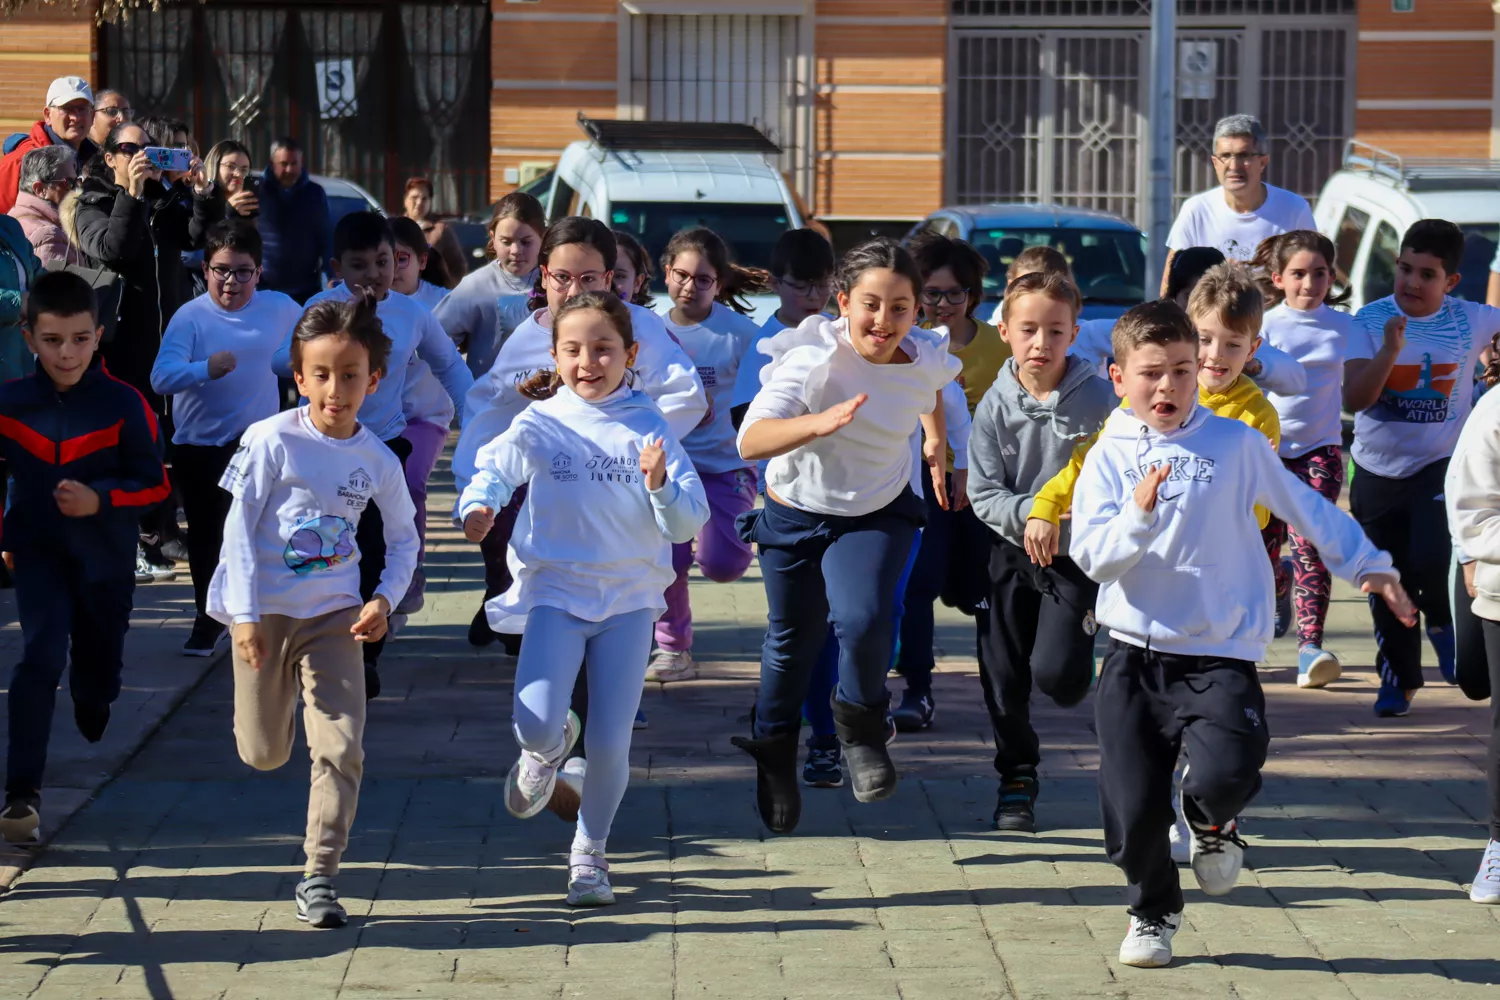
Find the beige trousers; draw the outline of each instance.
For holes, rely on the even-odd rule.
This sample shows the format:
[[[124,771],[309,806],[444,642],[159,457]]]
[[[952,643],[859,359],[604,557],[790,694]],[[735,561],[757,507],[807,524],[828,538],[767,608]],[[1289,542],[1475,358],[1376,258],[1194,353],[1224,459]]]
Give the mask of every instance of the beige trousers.
[[[295,710],[299,692],[304,703],[303,718],[311,759],[311,778],[305,846],[309,873],[328,876],[336,875],[355,815],[363,766],[362,734],[367,714],[362,649],[350,633],[360,609],[349,608],[306,620],[266,614],[260,622],[267,655],[259,671],[252,668],[234,651],[235,708],[233,725],[239,757],[257,770],[277,769],[289,760],[295,735]]]

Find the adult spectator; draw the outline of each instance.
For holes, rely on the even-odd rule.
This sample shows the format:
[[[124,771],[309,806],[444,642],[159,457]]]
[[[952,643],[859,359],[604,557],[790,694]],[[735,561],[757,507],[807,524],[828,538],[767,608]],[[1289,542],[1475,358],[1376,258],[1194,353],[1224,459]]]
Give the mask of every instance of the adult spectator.
[[[211,148],[205,160],[204,173],[207,184],[204,194],[213,204],[207,215],[214,221],[229,219],[255,226],[259,215],[259,200],[255,191],[247,185],[251,172],[251,157],[248,148],[235,140],[222,140]]]
[[[420,225],[430,247],[441,256],[450,274],[460,278],[468,272],[462,248],[455,233],[447,227],[432,214],[433,186],[426,177],[414,177],[407,180],[403,200],[403,214]]]
[[[64,197],[77,186],[78,174],[73,151],[68,146],[46,146],[26,151],[22,161],[18,199],[8,214],[19,222],[35,253],[41,261],[59,260],[65,263],[79,263],[79,253],[70,243],[62,228],[59,216],[59,207]]]
[[[1308,202],[1299,195],[1263,182],[1268,160],[1265,129],[1257,119],[1248,115],[1232,115],[1217,122],[1213,142],[1213,165],[1221,186],[1186,200],[1168,236],[1169,257],[1162,278],[1162,295],[1165,291],[1173,255],[1190,247],[1214,247],[1229,259],[1249,262],[1264,239],[1294,230],[1316,230],[1316,224]]]
[[[264,172],[258,198],[259,226],[263,242],[263,271],[259,287],[282,292],[301,302],[322,289],[332,255],[332,229],[326,192],[306,173],[303,149],[295,139],[285,136],[273,143],[270,164]]]
[[[116,125],[134,121],[134,112],[125,96],[117,90],[106,89],[96,93],[94,107],[95,115],[93,124],[89,134],[90,140],[97,146],[102,146],[111,129]]]
[[[17,200],[21,162],[26,152],[32,149],[52,145],[67,145],[77,153],[76,163],[81,167],[94,156],[98,148],[89,137],[94,117],[94,98],[87,82],[79,76],[57,78],[49,85],[42,119],[35,123],[26,137],[0,161],[0,213],[8,213]]]
[[[8,216],[0,216],[0,381],[7,381],[30,373],[33,369],[32,355],[26,346],[21,329],[23,312],[22,305],[26,292],[41,271],[42,263],[34,253],[19,221]],[[0,497],[4,496],[3,486],[0,486]]]

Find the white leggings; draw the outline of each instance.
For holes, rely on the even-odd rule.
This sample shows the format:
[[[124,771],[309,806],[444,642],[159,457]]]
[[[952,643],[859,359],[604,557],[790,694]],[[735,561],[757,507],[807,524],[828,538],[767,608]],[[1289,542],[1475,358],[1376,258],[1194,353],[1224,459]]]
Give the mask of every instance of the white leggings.
[[[550,758],[562,751],[564,727],[578,670],[586,662],[589,700],[588,720],[584,737],[588,768],[579,812],[578,833],[587,840],[604,842],[629,780],[629,752],[635,716],[639,707],[657,612],[647,609],[617,615],[600,622],[590,622],[553,607],[539,606],[529,612],[516,673],[513,727],[520,747]]]

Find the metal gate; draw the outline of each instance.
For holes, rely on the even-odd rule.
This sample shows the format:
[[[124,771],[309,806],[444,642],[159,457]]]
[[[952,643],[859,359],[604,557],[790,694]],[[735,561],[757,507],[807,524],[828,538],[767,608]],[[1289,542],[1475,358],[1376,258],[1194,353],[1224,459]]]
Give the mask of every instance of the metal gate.
[[[959,17],[951,37],[950,70],[948,200],[969,204],[996,201],[1047,202],[1106,210],[1143,224],[1149,33],[1126,26],[1086,31],[1046,24],[1034,29],[974,28],[982,19]],[[1313,199],[1339,163],[1343,145],[1353,128],[1353,19],[1247,18],[1245,26],[1189,22],[1178,30],[1178,46],[1195,45],[1211,71],[1180,85],[1177,109],[1176,202],[1217,184],[1211,159],[1213,127],[1220,118],[1238,112],[1256,114],[1267,128],[1272,182]],[[955,8],[977,5],[981,0],[955,0]],[[1056,25],[1079,23],[1054,19]]]
[[[631,105],[650,120],[739,122],[757,126],[783,149],[780,168],[794,187],[805,196],[812,187],[811,130],[812,99],[810,42],[804,17],[785,15],[638,15],[631,17],[630,69]]]

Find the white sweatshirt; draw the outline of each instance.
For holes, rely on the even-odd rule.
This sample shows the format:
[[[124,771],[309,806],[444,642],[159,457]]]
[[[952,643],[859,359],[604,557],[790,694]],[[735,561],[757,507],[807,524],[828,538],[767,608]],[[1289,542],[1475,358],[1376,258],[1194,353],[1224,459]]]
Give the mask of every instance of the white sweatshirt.
[[[1475,405],[1460,435],[1446,475],[1444,493],[1450,532],[1456,547],[1461,550],[1460,562],[1475,561],[1475,596],[1472,607],[1474,614],[1489,621],[1500,621],[1500,392],[1487,392]]]
[[[682,444],[700,473],[723,473],[745,468],[748,464],[739,456],[735,443],[736,434],[731,415],[736,378],[742,358],[760,330],[755,321],[716,301],[709,315],[702,323],[678,327],[670,318],[671,303],[665,306],[661,315],[666,328],[693,361],[708,401],[708,415],[705,421],[682,438]]]
[[[1354,583],[1375,572],[1395,574],[1390,557],[1369,542],[1354,519],[1297,479],[1278,459],[1264,434],[1239,421],[1217,416],[1196,405],[1183,426],[1165,435],[1151,429],[1126,408],[1112,412],[1084,463],[1077,485],[1069,556],[1101,587],[1096,604],[1096,619],[1122,641],[1172,654],[1214,656],[1253,661],[1262,659],[1273,634],[1273,577],[1253,508],[1260,503],[1311,541],[1331,571]],[[1159,490],[1156,509],[1147,515],[1133,500],[1134,489],[1146,471],[1169,462],[1173,472]]]
[[[403,398],[403,416],[408,423],[420,422],[449,427],[457,410],[455,404],[442,385],[433,374],[430,365],[414,352],[407,368]],[[447,290],[422,280],[417,292],[410,298],[432,312],[448,294]]]
[[[821,411],[866,392],[869,397],[843,429],[768,461],[767,488],[786,503],[810,512],[838,516],[857,516],[880,510],[895,499],[913,476],[912,453],[908,445],[913,426],[937,405],[937,393],[960,373],[961,361],[949,352],[946,332],[913,327],[900,345],[912,362],[905,364],[875,364],[857,353],[849,339],[847,319],[831,320],[819,315],[761,342],[758,348],[771,359],[762,371],[762,387],[746,411],[737,444],[753,424],[765,418],[787,419]]]
[[[360,605],[359,552],[355,538],[361,516],[371,501],[380,507],[386,548],[385,566],[377,591],[394,608],[406,591],[417,560],[418,544],[414,509],[399,460],[377,436],[361,426],[349,439],[335,439],[316,430],[305,406],[264,419],[248,428],[219,485],[233,496],[220,559],[207,594],[207,614],[226,625],[257,621],[266,613],[305,619]]]
[[[173,397],[174,443],[206,446],[226,444],[237,439],[251,424],[278,412],[280,402],[277,378],[271,364],[274,352],[291,334],[304,309],[288,296],[274,291],[255,291],[247,304],[234,312],[223,309],[203,294],[184,304],[168,323],[151,374],[151,386],[158,394]],[[237,362],[234,370],[216,381],[209,378],[208,357],[222,350],[232,351]]]
[[[457,285],[435,309],[436,318],[455,343],[464,345],[472,378],[479,379],[490,369],[502,340],[497,331],[497,304],[500,297],[529,293],[535,284],[536,270],[522,276],[516,276],[505,270],[496,262],[492,262],[464,276]]]
[[[1262,329],[1263,343],[1260,354],[1269,346],[1277,348],[1301,364],[1306,376],[1306,386],[1303,392],[1284,394],[1268,391],[1267,396],[1280,417],[1281,431],[1279,454],[1283,459],[1295,459],[1319,448],[1342,444],[1342,386],[1345,355],[1354,320],[1349,314],[1323,305],[1311,311],[1299,311],[1284,303],[1265,314]]]
[[[451,469],[460,492],[473,475],[477,450],[506,431],[517,416],[533,401],[519,393],[518,387],[539,370],[555,370],[556,363],[551,355],[552,331],[539,322],[540,310],[524,321],[504,343],[490,371],[472,386],[464,405],[463,431],[455,448]],[[681,441],[700,423],[707,409],[707,400],[691,359],[667,332],[658,315],[643,307],[629,305],[634,337],[639,347],[632,383],[656,401],[674,435]]]
[[[514,582],[510,589],[485,604],[492,629],[520,633],[530,609],[547,605],[592,622],[643,609],[665,611],[664,591],[674,578],[670,545],[693,539],[710,515],[704,489],[691,461],[649,395],[622,385],[606,399],[592,404],[562,386],[553,398],[531,404],[501,435],[478,451],[478,470],[459,498],[460,519],[482,505],[499,512],[519,486],[529,484],[528,496],[517,521],[507,556]],[[662,439],[667,465],[667,480],[659,491],[647,490],[639,466],[640,447],[647,439]]]
[[[450,294],[449,290],[424,280],[420,280],[418,289],[410,297],[419,304],[430,311],[435,311],[437,306]]]
[[[365,397],[360,409],[361,425],[383,441],[393,440],[404,430],[406,420],[403,412],[408,363],[414,352],[429,364],[433,373],[458,408],[473,382],[455,346],[429,311],[407,296],[391,290],[377,306],[377,314],[392,344],[385,377],[381,379],[374,393]],[[290,332],[272,361],[276,372],[283,377],[291,377]],[[354,294],[341,283],[307,300],[308,307],[327,299],[349,301]]]

